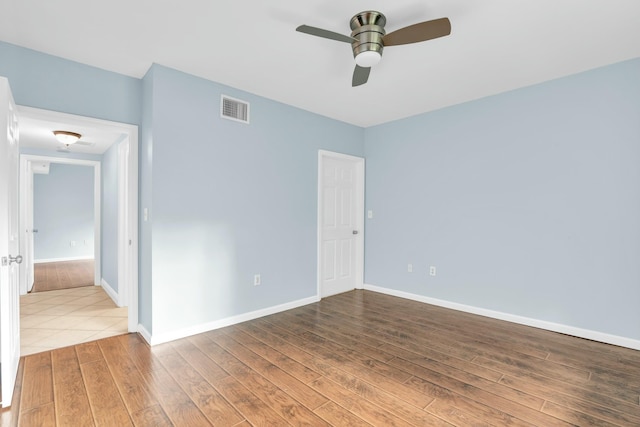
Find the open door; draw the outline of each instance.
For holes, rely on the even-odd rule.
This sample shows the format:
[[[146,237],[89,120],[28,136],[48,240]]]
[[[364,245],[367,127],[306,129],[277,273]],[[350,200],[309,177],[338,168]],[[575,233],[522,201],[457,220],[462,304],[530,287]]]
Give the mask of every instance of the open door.
[[[10,406],[16,379],[20,354],[19,299],[19,268],[22,258],[19,253],[18,214],[19,213],[18,196],[18,131],[17,110],[10,89],[8,80],[0,76],[0,262],[0,348],[2,407]]]
[[[20,295],[25,295],[32,290],[34,283],[34,234],[38,230],[34,230],[33,203],[33,176],[34,172],[48,166],[48,163],[44,162],[37,163],[34,168],[33,162],[28,161],[20,156],[20,176],[19,180],[20,208],[20,214],[19,223],[21,224],[20,231],[23,234],[20,242],[21,255],[23,256],[23,260],[20,271]]]
[[[20,274],[18,266],[22,261],[19,251],[18,228],[18,116],[8,80],[0,76],[0,262],[0,356],[2,383],[2,408],[11,405],[20,355],[20,285],[19,280]]]

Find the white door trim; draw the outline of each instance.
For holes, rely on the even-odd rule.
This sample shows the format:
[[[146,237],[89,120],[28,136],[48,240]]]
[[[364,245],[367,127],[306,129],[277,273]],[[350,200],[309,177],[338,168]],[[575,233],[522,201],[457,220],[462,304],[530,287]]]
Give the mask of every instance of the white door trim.
[[[133,332],[138,330],[138,209],[138,153],[137,126],[134,133],[129,135],[118,145],[119,183],[118,195],[119,199],[118,224],[118,282],[120,291],[120,282],[128,285],[122,287],[122,292],[119,291],[122,303],[128,307],[128,331]]]
[[[118,278],[119,300],[128,305],[128,332],[136,332],[138,328],[138,126],[134,125],[28,107],[18,106],[18,113],[24,113],[57,122],[72,121],[73,123],[82,122],[94,127],[101,127],[120,132],[125,135],[120,142],[118,155],[119,169],[119,179],[125,177],[127,185],[119,186],[118,193],[119,206],[127,206],[126,210],[120,209],[118,213],[118,223],[124,226],[118,228],[118,254],[119,266]],[[95,200],[95,254],[96,270],[95,284],[101,284],[100,247],[100,219],[101,182],[100,162],[96,161],[69,159],[52,156],[42,156],[22,154],[21,159],[21,173],[27,173],[26,163],[22,164],[23,160],[45,160],[53,163],[84,164],[88,162],[97,163],[94,167]],[[26,215],[21,202],[20,223],[25,225]],[[21,175],[20,192],[22,196],[26,190],[22,186],[24,182]],[[24,239],[26,233],[21,233]],[[125,282],[120,283],[121,277]],[[124,160],[125,166],[121,164]]]
[[[26,241],[28,232],[25,227],[28,223],[27,216],[29,212],[33,212],[33,184],[33,180],[27,177],[33,173],[30,166],[32,162],[47,162],[61,164],[79,165],[93,167],[94,171],[94,254],[95,261],[94,276],[94,284],[100,284],[101,268],[101,164],[99,161],[88,160],[70,159],[51,156],[20,154],[20,190],[21,200],[24,199],[24,203],[19,204],[21,208],[20,215],[20,229],[25,231],[21,233],[21,247],[29,247]],[[26,280],[25,283],[21,283],[20,290],[21,295],[25,295],[28,292]],[[29,264],[34,263],[33,259],[27,260],[21,265],[21,270],[26,270]],[[26,273],[22,272],[21,277],[26,277]]]
[[[356,242],[356,289],[364,289],[364,210],[365,168],[365,158],[324,150],[318,150],[318,162],[317,217],[317,297],[322,299],[322,282],[323,260],[322,253],[323,225],[323,199],[322,194],[324,174],[323,176],[323,168],[325,159],[331,158],[355,161],[357,165],[357,198],[356,202],[357,210],[357,229],[361,235]]]

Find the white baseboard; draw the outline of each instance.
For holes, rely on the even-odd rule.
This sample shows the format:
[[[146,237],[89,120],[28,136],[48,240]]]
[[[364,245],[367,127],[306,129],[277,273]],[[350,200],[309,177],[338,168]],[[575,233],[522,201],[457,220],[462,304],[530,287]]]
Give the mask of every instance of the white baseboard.
[[[640,340],[633,339],[604,333],[551,322],[491,310],[462,304],[428,297],[369,284],[365,284],[363,289],[429,304],[460,311],[515,323],[561,333],[587,339],[637,350],[640,350]]]
[[[321,299],[316,296],[283,304],[219,320],[189,327],[178,330],[157,334],[150,334],[141,326],[139,326],[139,331],[145,340],[152,346],[198,334],[266,316],[317,302]],[[145,331],[140,331],[141,328]]]
[[[149,344],[151,343],[151,333],[148,331],[146,329],[143,325],[139,324],[138,325],[137,332],[142,336],[145,341]]]
[[[34,264],[43,263],[58,262],[73,261],[86,260],[90,260],[94,259],[94,255],[88,255],[90,256],[68,257],[58,258],[42,259],[38,259],[34,260]]]
[[[120,300],[119,294],[108,284],[104,278],[103,277],[101,280],[101,285],[107,294],[114,302],[118,307],[122,307],[123,306]]]

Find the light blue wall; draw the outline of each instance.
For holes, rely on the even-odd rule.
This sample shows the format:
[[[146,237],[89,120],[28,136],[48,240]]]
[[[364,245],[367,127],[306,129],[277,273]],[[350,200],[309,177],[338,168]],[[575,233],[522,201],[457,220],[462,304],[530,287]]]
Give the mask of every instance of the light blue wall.
[[[640,340],[640,130],[640,58],[596,70],[372,128],[366,129],[367,189],[367,209],[373,209],[375,218],[366,222],[366,283],[444,300]],[[437,277],[428,276],[428,265],[437,266]],[[407,264],[411,262],[415,272],[407,274]]]
[[[141,111],[141,84],[140,80],[20,47],[0,41],[0,76],[8,77],[16,104],[26,106],[132,124],[139,124]]]
[[[118,144],[116,143],[102,155],[101,170],[101,209],[102,213],[101,218],[101,276],[114,291],[118,292],[118,205]]]
[[[152,87],[151,129],[143,129],[143,151],[149,150],[147,136],[152,135],[152,182],[150,188],[142,187],[143,199],[149,202],[148,191],[152,194],[149,214],[152,228],[153,334],[190,327],[316,295],[317,158],[319,148],[357,155],[363,155],[363,130],[359,128],[159,66],[154,66],[148,78]],[[222,93],[251,103],[251,125],[220,119],[220,97]],[[262,274],[262,285],[253,287],[253,274]]]
[[[51,163],[49,174],[34,174],[34,228],[39,230],[35,235],[34,256],[36,261],[49,259],[93,257],[94,249],[94,167]],[[75,241],[76,245],[71,247],[71,241]]]
[[[139,308],[140,324],[156,334],[315,295],[316,162],[319,147],[367,157],[367,208],[375,210],[375,218],[366,222],[366,282],[470,305],[638,339],[640,319],[633,303],[640,300],[639,235],[638,142],[640,138],[638,60],[624,63],[389,124],[364,130],[158,66],[153,66],[142,81],[0,42],[0,74],[9,77],[17,104],[135,124],[142,124],[140,146],[140,271]],[[252,102],[251,126],[219,119],[219,98],[222,93]],[[261,272],[264,284],[253,288],[252,275]],[[436,278],[427,277],[427,265],[438,266]],[[149,207],[149,222],[142,221],[143,207]],[[414,264],[414,274],[405,273],[408,261]]]

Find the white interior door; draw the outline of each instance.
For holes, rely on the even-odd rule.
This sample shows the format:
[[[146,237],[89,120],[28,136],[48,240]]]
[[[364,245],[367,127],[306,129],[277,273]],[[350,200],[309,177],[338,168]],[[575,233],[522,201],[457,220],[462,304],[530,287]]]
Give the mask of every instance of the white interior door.
[[[20,353],[19,304],[19,270],[18,265],[21,261],[19,250],[18,215],[19,211],[18,198],[18,127],[16,107],[6,78],[0,78],[0,239],[0,350],[2,402],[2,407],[10,406],[17,372]]]
[[[20,228],[21,238],[20,242],[21,254],[23,257],[20,274],[20,295],[25,295],[32,290],[34,282],[34,251],[33,247],[34,241],[34,232],[38,232],[33,227],[33,163],[24,158],[20,158],[20,181],[19,185],[20,203]],[[38,167],[43,167],[41,163]]]
[[[319,263],[318,267],[319,281],[319,296],[324,297],[363,287],[363,251],[364,179],[364,159],[325,151],[320,151],[319,156]]]
[[[32,166],[31,162],[28,162],[29,166],[27,181],[27,191],[21,193],[24,199],[27,199],[27,205],[29,208],[26,212],[26,223],[25,225],[26,245],[23,249],[23,255],[27,260],[27,265],[23,267],[26,271],[26,284],[20,287],[26,287],[26,292],[31,292],[34,284],[35,275],[34,262],[34,233],[38,233],[34,226],[33,198],[34,194],[33,189],[33,182],[34,180]]]

